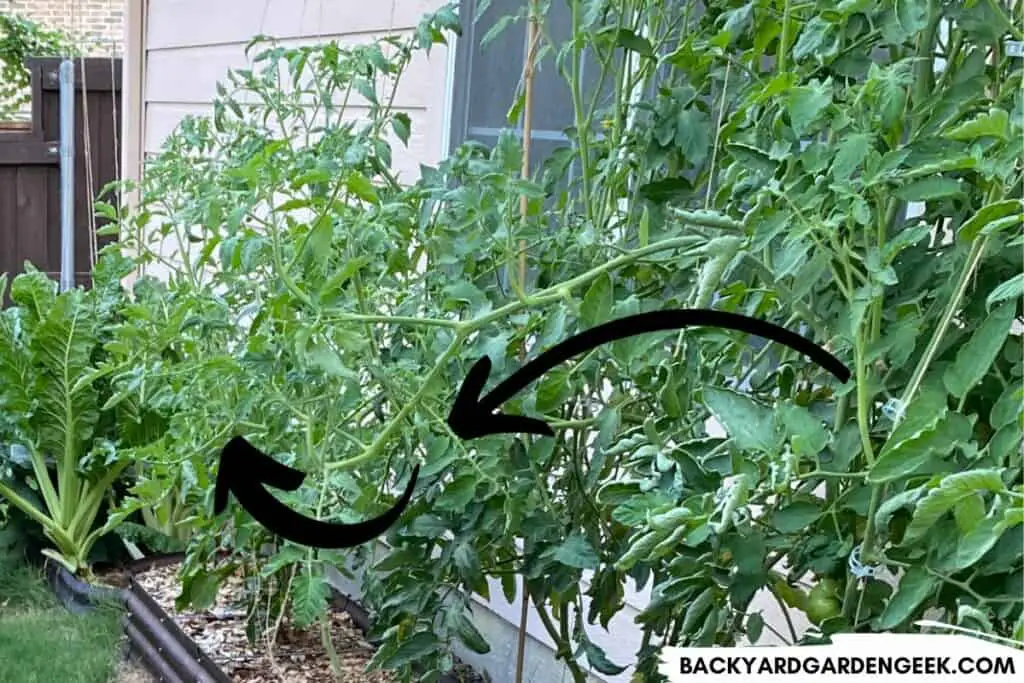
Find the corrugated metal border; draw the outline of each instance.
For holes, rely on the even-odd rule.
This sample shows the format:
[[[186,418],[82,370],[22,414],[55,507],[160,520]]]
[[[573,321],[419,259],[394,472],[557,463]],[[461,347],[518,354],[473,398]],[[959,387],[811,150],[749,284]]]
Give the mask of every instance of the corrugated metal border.
[[[64,605],[71,611],[83,611],[104,600],[113,600],[121,603],[125,609],[122,626],[128,641],[129,652],[137,657],[141,664],[161,683],[233,683],[232,679],[182,630],[174,620],[135,579],[135,575],[155,567],[178,563],[184,558],[182,553],[148,557],[130,563],[124,567],[129,572],[129,587],[124,589],[115,589],[93,586],[83,582],[55,563],[47,563],[46,572],[53,590]],[[365,635],[370,629],[369,614],[359,603],[332,586],[332,605],[348,614],[357,628]],[[460,683],[458,678],[450,674],[442,674],[438,683]]]
[[[226,673],[220,669],[135,580],[132,575],[129,587],[125,592],[126,618],[137,638],[132,642],[141,650],[148,644],[170,669],[174,671],[182,681],[201,681],[205,683],[233,683]],[[152,674],[160,676],[162,672],[151,670]],[[130,639],[133,634],[126,628]]]

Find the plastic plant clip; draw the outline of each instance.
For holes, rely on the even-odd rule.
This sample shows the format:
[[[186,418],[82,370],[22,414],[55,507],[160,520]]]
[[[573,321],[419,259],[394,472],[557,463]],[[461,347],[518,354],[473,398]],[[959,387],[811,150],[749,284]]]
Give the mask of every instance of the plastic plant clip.
[[[904,416],[906,408],[905,404],[897,398],[889,398],[882,407],[882,413],[895,424],[899,424],[902,420]]]
[[[865,580],[876,576],[877,566],[863,564],[860,559],[861,549],[861,545],[857,545],[851,552],[848,564],[850,573],[859,580]]]

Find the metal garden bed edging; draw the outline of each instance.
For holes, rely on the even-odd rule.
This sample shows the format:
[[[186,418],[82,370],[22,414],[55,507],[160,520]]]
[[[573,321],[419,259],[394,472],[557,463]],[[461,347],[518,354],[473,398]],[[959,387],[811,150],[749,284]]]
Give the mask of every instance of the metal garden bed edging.
[[[177,625],[134,579],[135,574],[144,572],[150,569],[178,563],[184,560],[185,554],[180,552],[162,555],[148,556],[131,562],[125,567],[132,577],[130,591],[138,591],[141,601],[148,601],[151,611],[159,614],[161,619],[166,619],[170,630],[180,633],[179,643],[187,650],[191,649],[197,653],[197,658],[207,657],[201,650]],[[365,608],[352,597],[333,585],[328,585],[331,592],[330,606],[339,609],[350,616],[354,625],[364,636],[368,636],[371,626],[369,614]],[[442,673],[438,679],[438,683],[462,683],[461,679],[449,673]],[[188,683],[191,679],[159,678],[160,674],[145,660],[151,672],[158,676],[159,680],[175,683],[179,680],[183,683]],[[210,660],[208,665],[214,668],[224,678],[214,678],[215,683],[231,683],[229,678]],[[134,645],[140,642],[139,638],[133,639],[128,627],[136,628],[127,615],[125,621],[126,632]],[[166,665],[166,656],[159,650],[155,654],[156,661],[153,665]],[[142,638],[142,645],[149,645],[152,650],[151,643]],[[378,644],[370,639],[370,644],[377,648]],[[129,602],[129,615],[134,613]],[[140,656],[146,657],[140,646]],[[196,679],[205,683],[206,679]]]
[[[121,589],[87,584],[56,563],[47,562],[45,569],[47,580],[60,602],[71,612],[81,614],[91,611],[104,602],[119,604],[125,610],[121,622],[128,641],[128,649],[160,683],[233,683],[232,679],[215,663],[135,579],[135,574],[154,567],[178,563],[184,554],[141,558],[127,565],[129,586]],[[332,605],[348,614],[359,631],[366,635],[370,630],[369,614],[355,599],[332,586]],[[449,673],[443,673],[437,683],[460,683],[460,679]]]
[[[142,655],[147,654],[152,658],[154,649],[158,660],[152,663],[151,672],[163,681],[165,669],[170,669],[182,683],[188,682],[205,683],[233,683],[230,679],[177,624],[174,619],[130,576],[129,587],[124,591],[126,611],[122,621],[126,633],[134,648]]]
[[[44,566],[47,581],[62,605],[74,614],[83,614],[91,611],[104,602],[119,604],[125,610],[120,623],[128,640],[128,649],[160,683],[233,683],[231,679],[218,667],[135,580],[133,574],[129,573],[129,587],[121,589],[91,585],[80,580],[62,566],[49,562]],[[150,564],[160,562],[157,557]]]
[[[44,574],[48,584],[60,603],[71,612],[80,615],[91,611],[99,604],[106,603],[123,604],[124,598],[121,590],[115,588],[103,586],[96,586],[83,582],[65,568],[57,563],[47,560],[44,566]]]

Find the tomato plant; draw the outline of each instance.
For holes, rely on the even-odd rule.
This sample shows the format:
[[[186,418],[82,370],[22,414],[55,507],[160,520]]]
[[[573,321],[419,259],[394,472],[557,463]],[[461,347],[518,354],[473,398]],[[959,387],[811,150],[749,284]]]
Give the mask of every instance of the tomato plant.
[[[203,603],[227,574],[242,566],[251,578],[256,629],[267,609],[309,626],[326,610],[325,567],[353,559],[364,568],[363,593],[382,642],[374,664],[428,679],[450,666],[452,641],[488,648],[468,616],[469,592],[488,596],[494,578],[511,601],[518,575],[573,677],[622,671],[588,636],[622,610],[625,582],[654,588],[638,620],[644,639],[635,664],[639,680],[653,680],[661,645],[723,645],[757,639],[765,622],[750,606],[764,591],[819,622],[813,632],[781,634],[803,643],[840,631],[907,630],[928,609],[953,621],[1008,636],[1021,631],[1021,318],[1022,175],[1018,144],[1024,125],[1020,62],[1003,54],[1001,40],[1017,32],[1004,3],[879,2],[803,3],[756,1],[689,3],[575,3],[569,41],[545,33],[543,50],[575,96],[571,138],[531,177],[520,177],[522,144],[507,130],[491,148],[470,141],[413,180],[395,177],[391,152],[410,135],[410,119],[390,106],[396,80],[411,57],[459,25],[449,7],[427,17],[413,37],[357,46],[269,47],[222,86],[211,117],[186,119],[145,171],[140,204],[120,221],[124,252],[166,274],[118,333],[146,375],[165,384],[181,405],[126,509],[159,499],[173,486],[192,507],[182,600]],[[838,386],[810,361],[780,347],[702,328],[621,340],[545,376],[504,408],[543,417],[558,433],[553,440],[496,436],[465,444],[448,431],[444,418],[464,373],[483,354],[502,377],[527,355],[610,318],[650,309],[708,306],[770,320],[823,343],[855,372]],[[208,514],[217,450],[235,430],[280,461],[310,473],[304,489],[279,496],[291,507],[324,519],[355,521],[389,508],[416,460],[422,463],[420,490],[384,549],[329,554],[276,542],[238,510],[221,519]],[[585,96],[579,65],[585,50],[596,57],[601,95]],[[366,117],[345,115],[356,96]],[[520,243],[526,245],[526,277],[519,274]],[[799,584],[808,574],[818,583],[806,595]],[[508,93],[514,120],[519,94]]]

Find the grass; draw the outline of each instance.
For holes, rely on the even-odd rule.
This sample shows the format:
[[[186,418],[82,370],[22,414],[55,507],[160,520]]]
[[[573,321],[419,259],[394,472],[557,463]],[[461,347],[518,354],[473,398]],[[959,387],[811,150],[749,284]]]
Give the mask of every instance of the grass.
[[[113,607],[97,609],[95,613],[82,616],[72,614],[57,602],[38,570],[0,558],[0,682],[9,683],[107,683],[114,678],[119,658],[119,643],[121,636],[118,611]]]

